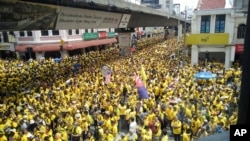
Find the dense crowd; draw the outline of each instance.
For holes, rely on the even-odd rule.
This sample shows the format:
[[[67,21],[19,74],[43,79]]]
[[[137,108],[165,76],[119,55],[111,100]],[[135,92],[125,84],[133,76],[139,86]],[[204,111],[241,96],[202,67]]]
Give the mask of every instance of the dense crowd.
[[[237,120],[237,105],[239,97],[239,91],[241,75],[241,70],[239,64],[235,64],[232,68],[225,70],[224,65],[213,60],[206,63],[202,61],[192,67],[189,57],[174,55],[178,46],[183,46],[183,42],[178,45],[176,39],[163,40],[155,38],[138,43],[140,50],[136,50],[135,54],[127,56],[120,56],[118,48],[112,48],[105,50],[92,52],[82,55],[72,57],[68,57],[56,62],[52,59],[36,60],[24,62],[20,60],[0,60],[0,85],[1,89],[0,110],[0,141],[66,141],[70,140],[75,141],[83,140],[90,141],[112,141],[116,140],[129,141],[168,141],[168,136],[173,136],[176,141],[188,141],[213,134],[221,133],[229,129],[231,124],[236,124]],[[138,74],[143,80],[145,86],[150,96],[148,99],[138,99],[138,92],[135,86],[134,73]],[[194,74],[203,71],[209,71],[218,75],[216,79],[195,79]],[[106,65],[112,68],[111,81],[107,85],[101,71],[101,66]]]

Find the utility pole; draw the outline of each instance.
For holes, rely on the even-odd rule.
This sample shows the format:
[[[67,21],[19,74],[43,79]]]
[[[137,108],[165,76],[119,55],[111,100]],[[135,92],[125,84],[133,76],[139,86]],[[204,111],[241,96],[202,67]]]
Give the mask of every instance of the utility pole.
[[[184,24],[184,49],[183,53],[185,53],[183,55],[187,57],[188,55],[188,50],[186,46],[186,33],[187,29],[186,25],[187,13],[187,9],[185,5],[185,15],[184,19],[185,17]]]
[[[174,4],[175,8],[177,7],[178,9],[176,11],[177,15],[178,13],[178,17],[177,30],[178,30],[177,35],[177,44],[178,56],[179,58],[180,52],[180,44],[179,46],[180,38],[180,33],[179,35],[180,31],[180,4]]]

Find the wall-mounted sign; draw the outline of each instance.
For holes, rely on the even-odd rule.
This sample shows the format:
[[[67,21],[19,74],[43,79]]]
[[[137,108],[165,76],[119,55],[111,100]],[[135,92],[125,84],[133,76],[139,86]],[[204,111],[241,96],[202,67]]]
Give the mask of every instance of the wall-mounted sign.
[[[98,33],[96,32],[92,33],[84,33],[83,35],[83,39],[86,40],[98,39]]]
[[[98,37],[99,39],[103,39],[108,37],[108,33],[104,31],[100,32],[98,32]]]
[[[186,43],[192,45],[225,45],[229,44],[229,34],[227,33],[216,33],[212,34],[191,34],[187,36],[186,37]]]
[[[115,32],[108,32],[108,37],[111,38],[115,37]]]
[[[244,51],[244,44],[235,44],[235,53],[243,53]]]
[[[130,20],[131,15],[129,14],[123,14],[121,20],[120,25],[119,23],[119,28],[126,28]]]
[[[10,43],[0,43],[0,50],[11,50],[11,46]]]
[[[123,14],[108,12],[91,10],[74,8],[66,7],[60,7],[57,20],[56,29],[73,29],[92,28],[117,28],[119,25],[122,15]]]

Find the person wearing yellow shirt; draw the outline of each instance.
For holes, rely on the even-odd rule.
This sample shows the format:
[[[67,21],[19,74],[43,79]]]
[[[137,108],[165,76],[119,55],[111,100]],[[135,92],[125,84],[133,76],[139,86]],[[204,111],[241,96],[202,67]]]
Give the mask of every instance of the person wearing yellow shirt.
[[[75,141],[80,141],[81,136],[82,132],[82,130],[79,125],[80,124],[76,122],[73,124],[75,124],[72,130],[71,137],[72,140]]]
[[[4,133],[3,129],[0,129],[0,141],[7,141],[7,138],[4,134]]]
[[[111,132],[114,137],[116,137],[116,136],[118,133],[118,129],[117,122],[115,120],[111,120],[111,126],[112,124]]]
[[[181,121],[177,119],[179,118],[175,117],[174,118],[172,122],[171,121],[171,126],[173,129],[174,140],[177,141],[181,141]]]
[[[198,115],[194,115],[193,120],[192,118],[191,125],[192,125],[191,127],[194,137],[196,135],[198,130],[201,126],[201,123],[197,116]]]
[[[120,119],[118,124],[118,128],[119,132],[122,128],[126,128],[127,130],[127,127],[123,127],[121,126],[126,124],[126,115],[125,114],[127,107],[126,105],[122,103],[122,105],[121,103],[118,107],[120,115]]]
[[[168,141],[168,139],[167,130],[165,128],[162,132],[162,136],[161,141]]]
[[[127,141],[136,141],[138,138],[137,134],[132,131],[128,131],[130,132],[126,135],[128,137],[125,137],[129,140]]]
[[[159,140],[162,133],[161,126],[161,124],[158,117],[155,117],[153,122],[154,122],[155,127],[156,125],[156,132],[154,133],[153,134],[152,140],[154,141],[158,141]]]
[[[56,133],[54,137],[54,141],[62,141],[62,137],[61,133]],[[73,140],[71,141],[77,141],[75,140],[71,139]]]
[[[147,126],[143,127],[145,128],[145,134],[143,136],[144,141],[151,141],[153,136],[152,130]]]

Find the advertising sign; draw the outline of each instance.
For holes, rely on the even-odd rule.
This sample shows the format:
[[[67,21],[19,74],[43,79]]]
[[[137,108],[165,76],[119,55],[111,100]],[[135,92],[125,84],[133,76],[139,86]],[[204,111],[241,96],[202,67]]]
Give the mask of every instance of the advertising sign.
[[[98,39],[98,33],[96,32],[92,33],[84,33],[83,35],[83,39],[86,40]]]
[[[120,54],[123,56],[128,56],[130,52],[131,37],[131,33],[119,33],[118,36],[120,50]]]
[[[80,8],[60,6],[55,2],[51,2],[32,0],[24,0],[26,1],[18,0],[0,0],[0,30],[6,30],[4,31],[13,30],[11,31],[19,30],[17,31],[26,30],[47,30],[70,29],[81,29],[86,28],[84,29],[93,28],[118,28],[123,14],[122,13],[108,12],[103,11],[91,10]],[[64,4],[68,3],[72,4],[71,0],[65,1],[67,0],[61,1],[59,2]]]
[[[244,44],[235,44],[235,53],[239,54],[244,52]]]
[[[123,14],[121,20],[120,25],[119,23],[119,28],[127,28],[127,26],[130,20],[131,15],[129,14]]]
[[[186,43],[192,45],[225,45],[229,44],[229,34],[227,33],[216,33],[212,34],[191,34],[188,36],[186,36]]]
[[[99,39],[103,39],[108,37],[108,33],[104,31],[100,32],[98,32],[98,37]]]
[[[71,29],[91,28],[117,28],[119,25],[122,15],[123,14],[118,13],[114,13],[108,12],[83,9],[74,8],[66,7],[60,7],[57,20],[56,29],[66,29],[64,28]]]

